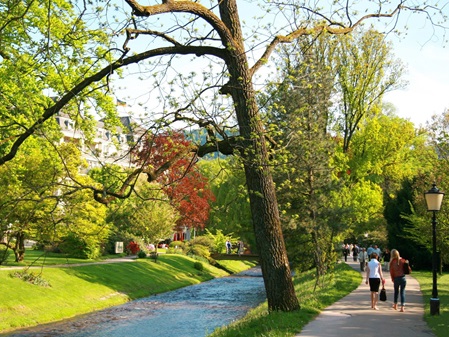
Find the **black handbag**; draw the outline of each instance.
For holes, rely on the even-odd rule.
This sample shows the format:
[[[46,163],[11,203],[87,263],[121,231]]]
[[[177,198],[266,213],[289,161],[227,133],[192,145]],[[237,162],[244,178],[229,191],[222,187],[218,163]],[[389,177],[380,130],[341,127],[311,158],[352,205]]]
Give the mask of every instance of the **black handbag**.
[[[410,274],[411,272],[411,268],[410,268],[408,260],[405,260],[403,264],[403,273],[406,274]]]
[[[385,286],[383,286],[380,292],[379,296],[379,300],[381,301],[385,301],[387,300],[386,289],[383,287]]]

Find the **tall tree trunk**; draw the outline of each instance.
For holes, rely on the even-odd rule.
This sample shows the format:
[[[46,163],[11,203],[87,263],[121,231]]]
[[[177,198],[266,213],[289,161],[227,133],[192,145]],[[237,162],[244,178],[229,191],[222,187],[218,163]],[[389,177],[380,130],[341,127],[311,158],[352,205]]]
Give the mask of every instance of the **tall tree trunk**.
[[[274,184],[270,170],[269,159],[264,130],[260,116],[252,83],[252,76],[244,49],[239,17],[235,0],[224,0],[219,2],[221,18],[232,33],[236,48],[230,52],[232,57],[227,61],[230,74],[230,81],[222,91],[231,94],[234,102],[241,136],[245,139],[245,146],[240,150],[244,160],[244,165],[253,223],[267,297],[269,311],[292,311],[301,308],[295,293],[281,227],[280,219]]]
[[[21,231],[18,231],[16,235],[16,241],[15,245],[13,249],[15,256],[15,262],[19,262],[23,261],[25,253],[25,247],[24,243],[25,237],[25,233]]]

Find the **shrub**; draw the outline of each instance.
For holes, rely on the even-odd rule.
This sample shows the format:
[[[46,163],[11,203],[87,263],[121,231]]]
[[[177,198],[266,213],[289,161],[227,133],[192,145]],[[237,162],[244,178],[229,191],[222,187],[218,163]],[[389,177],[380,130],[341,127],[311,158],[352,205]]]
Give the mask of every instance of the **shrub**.
[[[74,233],[69,233],[64,239],[63,237],[63,242],[59,246],[60,251],[70,257],[85,259],[93,259],[98,257],[101,255],[100,246],[93,244],[88,244],[85,240]]]
[[[146,254],[147,256],[146,252],[145,252],[142,250],[141,250],[137,253],[137,257],[140,258],[146,258]]]
[[[202,257],[206,258],[206,259],[210,257],[210,252],[208,247],[202,245],[196,244],[197,245],[190,246],[188,252],[189,255],[193,255]]]
[[[133,255],[137,254],[140,250],[140,248],[138,244],[136,242],[132,241],[126,246],[128,252]]]
[[[10,274],[11,277],[15,277],[20,279],[31,284],[45,287],[49,287],[51,286],[48,281],[47,281],[38,274],[32,273],[34,272],[29,272],[26,270],[22,271],[16,271]]]
[[[214,239],[210,236],[206,236],[202,235],[204,236],[198,236],[193,239],[189,241],[191,245],[201,245],[210,248],[212,248],[214,244]]]
[[[179,249],[183,249],[184,247],[184,243],[181,241],[173,241],[169,244],[169,248]]]
[[[10,254],[10,252],[8,248],[0,246],[0,265],[4,264],[7,260]]]
[[[200,271],[203,271],[204,267],[202,263],[197,261],[198,262],[194,262],[194,268]]]
[[[185,243],[181,241],[172,241],[169,245],[169,250],[168,248],[167,253],[174,254],[183,254],[184,252],[185,247]]]

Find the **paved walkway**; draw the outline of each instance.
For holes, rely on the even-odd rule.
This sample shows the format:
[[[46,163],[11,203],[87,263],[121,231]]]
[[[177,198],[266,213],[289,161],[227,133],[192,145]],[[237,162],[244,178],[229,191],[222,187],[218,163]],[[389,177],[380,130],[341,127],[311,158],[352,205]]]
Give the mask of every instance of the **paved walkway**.
[[[297,337],[378,337],[382,336],[409,337],[430,337],[435,336],[428,327],[423,318],[424,312],[424,307],[419,284],[411,275],[407,275],[406,298],[405,312],[396,311],[392,309],[393,297],[393,286],[389,274],[385,275],[387,280],[385,287],[387,291],[387,301],[378,303],[379,311],[371,309],[369,286],[365,284],[365,273],[363,273],[363,280],[359,287],[350,294],[327,308],[313,321],[306,325]],[[359,271],[359,263],[348,261],[347,264]]]

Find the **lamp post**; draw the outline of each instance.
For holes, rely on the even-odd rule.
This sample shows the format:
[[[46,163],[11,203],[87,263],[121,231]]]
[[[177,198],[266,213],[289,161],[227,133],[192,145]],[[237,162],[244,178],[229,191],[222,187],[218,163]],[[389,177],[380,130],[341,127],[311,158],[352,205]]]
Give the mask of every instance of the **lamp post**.
[[[439,315],[440,309],[440,304],[438,296],[437,283],[437,262],[436,239],[436,212],[440,210],[444,195],[436,186],[434,183],[433,186],[428,192],[424,193],[427,206],[427,210],[433,212],[432,221],[432,273],[433,277],[432,296],[430,300],[430,315]]]

